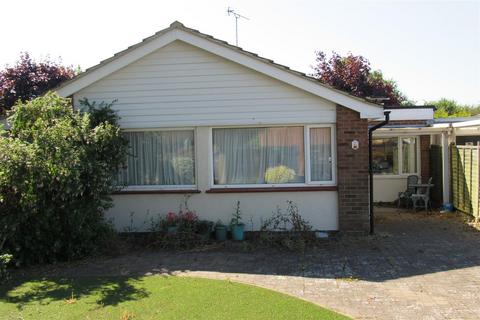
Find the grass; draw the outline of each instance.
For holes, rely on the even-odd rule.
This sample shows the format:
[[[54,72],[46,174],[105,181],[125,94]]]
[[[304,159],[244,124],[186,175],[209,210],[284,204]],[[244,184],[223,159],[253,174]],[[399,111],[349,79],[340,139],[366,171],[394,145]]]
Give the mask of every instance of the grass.
[[[116,277],[30,280],[11,282],[0,287],[0,319],[116,319],[123,320],[146,319],[329,319],[333,320],[349,318],[307,302],[276,292],[260,288],[227,281],[167,276],[146,276],[144,277]]]

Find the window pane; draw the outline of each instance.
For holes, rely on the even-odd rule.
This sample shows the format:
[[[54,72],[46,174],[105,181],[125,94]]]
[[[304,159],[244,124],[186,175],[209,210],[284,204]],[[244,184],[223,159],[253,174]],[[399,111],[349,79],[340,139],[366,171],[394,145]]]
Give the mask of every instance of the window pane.
[[[194,160],[194,132],[191,130],[179,131],[160,131],[128,132],[124,133],[130,144],[129,155],[127,161],[127,168],[120,173],[120,185],[193,185],[195,181],[194,173],[195,169]]]
[[[213,129],[214,183],[218,185],[231,184],[275,184],[304,182],[304,146],[303,127],[276,127],[272,128],[243,128]]]
[[[417,173],[417,149],[416,138],[412,137],[408,137],[406,138],[402,138],[402,158],[403,156],[402,165],[402,169],[403,173]]]
[[[311,179],[313,181],[332,181],[332,163],[331,159],[332,155],[331,136],[331,128],[311,128],[310,131],[310,157]]]
[[[372,151],[373,155],[372,163],[373,167],[373,172],[376,174],[398,174],[398,139],[395,137],[391,138],[373,139]]]

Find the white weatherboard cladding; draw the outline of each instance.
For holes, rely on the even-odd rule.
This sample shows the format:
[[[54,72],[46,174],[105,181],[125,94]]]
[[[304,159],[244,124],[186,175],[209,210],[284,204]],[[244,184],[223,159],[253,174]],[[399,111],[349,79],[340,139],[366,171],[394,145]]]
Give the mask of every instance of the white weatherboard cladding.
[[[168,45],[109,75],[74,94],[74,103],[78,107],[78,100],[85,97],[91,101],[106,102],[117,100],[114,106],[121,118],[120,127],[134,129],[188,126],[276,124],[309,123],[334,123],[336,119],[335,104],[329,101],[198,48],[180,41],[174,41]]]

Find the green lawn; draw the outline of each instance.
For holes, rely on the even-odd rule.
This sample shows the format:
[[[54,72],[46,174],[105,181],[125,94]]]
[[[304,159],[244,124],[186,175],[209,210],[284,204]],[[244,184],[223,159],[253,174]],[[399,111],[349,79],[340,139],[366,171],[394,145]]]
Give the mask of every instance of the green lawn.
[[[48,279],[13,282],[0,287],[0,319],[120,319],[124,320],[139,319],[348,319],[348,318],[299,299],[261,288],[225,281],[177,277],[148,276],[135,278],[129,277],[57,279]]]

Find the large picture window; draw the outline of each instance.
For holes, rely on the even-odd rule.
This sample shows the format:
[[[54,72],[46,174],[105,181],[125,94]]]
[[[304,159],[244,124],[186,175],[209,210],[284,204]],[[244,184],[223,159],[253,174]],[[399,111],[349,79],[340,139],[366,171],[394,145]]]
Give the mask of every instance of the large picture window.
[[[284,185],[317,183],[333,183],[332,152],[332,136],[331,127],[282,126],[282,127],[212,128],[213,164],[213,184],[225,186],[248,185]]]
[[[127,132],[123,133],[129,142],[129,154],[126,168],[119,173],[119,184],[126,186],[191,186],[195,184],[194,130],[172,130],[170,131],[157,131]]]
[[[374,138],[372,146],[373,156],[372,162],[374,174],[385,175],[414,174],[418,174],[418,137],[386,137],[384,138]]]

